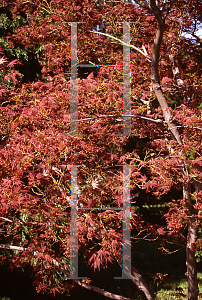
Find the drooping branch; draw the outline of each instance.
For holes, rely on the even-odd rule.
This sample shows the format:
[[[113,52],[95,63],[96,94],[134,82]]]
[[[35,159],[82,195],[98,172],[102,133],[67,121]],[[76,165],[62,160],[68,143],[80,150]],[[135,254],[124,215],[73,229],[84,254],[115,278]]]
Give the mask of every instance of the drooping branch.
[[[85,283],[78,279],[73,279],[77,284],[84,288],[98,293],[104,295],[104,296],[112,299],[121,300],[130,300],[132,299],[128,298],[115,294],[112,293],[104,290],[104,289],[99,288],[89,284]],[[69,277],[70,275],[68,271],[63,268],[65,267],[60,266],[58,262],[54,260],[53,263],[65,274]]]
[[[137,269],[132,266],[131,269],[131,274],[133,277],[132,276],[131,280],[146,296],[148,300],[156,300],[156,298],[147,285],[144,280],[142,276],[138,271]],[[77,279],[72,279],[71,277],[72,280],[82,287],[89,290],[96,292],[105,296],[106,297],[117,300],[132,300],[129,298],[125,297],[106,291],[105,290],[86,283],[81,280]],[[0,248],[3,249],[22,251],[28,250],[27,249],[23,247],[10,245],[0,244]],[[70,275],[70,274],[57,260],[53,259],[52,262],[56,267],[66,275],[67,275],[69,279]],[[122,269],[122,265],[117,258],[115,258],[120,266]],[[40,254],[36,251],[33,252],[34,256]],[[128,277],[130,278],[130,272],[127,273]]]
[[[72,280],[82,287],[84,288],[98,293],[101,294],[106,297],[109,298],[117,300],[132,300],[129,298],[125,297],[109,292],[102,289],[89,284],[82,282],[82,280],[70,278]],[[6,249],[15,251],[22,251],[27,250],[27,249],[23,247],[10,245],[0,244],[0,248],[2,249]],[[66,275],[67,275],[69,279],[70,275],[70,274],[57,260],[53,259],[52,262],[56,267]],[[34,251],[33,255],[35,256],[39,254],[37,251]]]

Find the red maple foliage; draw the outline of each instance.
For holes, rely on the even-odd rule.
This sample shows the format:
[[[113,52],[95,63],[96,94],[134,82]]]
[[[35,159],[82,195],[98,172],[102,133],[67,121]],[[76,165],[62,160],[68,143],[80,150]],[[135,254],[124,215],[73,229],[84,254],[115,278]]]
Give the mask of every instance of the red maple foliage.
[[[38,44],[43,45],[44,50],[39,59],[42,69],[43,81],[22,83],[15,68],[18,61],[14,60],[10,62],[0,52],[0,66],[3,71],[3,80],[0,87],[2,99],[0,113],[0,189],[1,247],[15,251],[11,260],[13,267],[28,263],[34,266],[35,282],[38,291],[49,291],[69,294],[73,285],[62,278],[57,269],[69,275],[70,243],[72,166],[77,166],[78,204],[77,218],[79,251],[85,251],[90,264],[99,269],[115,259],[121,264],[123,243],[122,227],[123,211],[110,210],[111,207],[123,208],[123,168],[119,165],[130,165],[131,194],[142,189],[158,198],[175,188],[183,190],[183,197],[168,204],[170,208],[166,215],[167,228],[144,221],[137,213],[131,210],[130,220],[132,228],[138,233],[144,230],[148,235],[156,237],[168,234],[174,238],[182,236],[181,229],[188,226],[187,245],[187,275],[189,286],[189,300],[197,299],[198,289],[194,256],[194,250],[201,242],[197,237],[198,227],[201,221],[202,201],[201,181],[202,173],[201,140],[202,136],[201,99],[202,88],[201,81],[201,44],[193,28],[193,21],[201,22],[201,1],[135,1],[137,5],[122,2],[117,4],[93,0],[81,1],[30,1],[18,0],[14,2],[7,0],[3,5],[10,5],[14,19],[22,10],[28,15],[28,24],[18,28],[10,40],[24,45],[33,52]],[[123,54],[122,49],[123,27],[120,22],[130,22],[131,38],[130,68],[131,72],[131,134],[140,140],[148,138],[143,157],[137,146],[127,151],[130,137],[121,134],[123,127],[123,66]],[[82,22],[78,25],[78,64],[116,65],[101,67],[96,77],[92,72],[87,78],[78,78],[78,136],[70,135],[71,41],[71,22]],[[133,282],[143,291],[148,299],[155,299],[139,272],[132,266]],[[99,245],[99,250],[93,252],[86,249],[91,240]],[[74,280],[83,287],[88,286],[98,292],[103,292],[89,285],[90,279],[85,282]],[[88,211],[81,208],[108,207],[107,210]],[[180,34],[184,32],[191,33],[193,37],[189,39]],[[101,34],[91,31],[96,29],[98,24],[102,30]],[[1,253],[1,260],[5,260],[5,253]],[[194,13],[191,7],[195,5]]]

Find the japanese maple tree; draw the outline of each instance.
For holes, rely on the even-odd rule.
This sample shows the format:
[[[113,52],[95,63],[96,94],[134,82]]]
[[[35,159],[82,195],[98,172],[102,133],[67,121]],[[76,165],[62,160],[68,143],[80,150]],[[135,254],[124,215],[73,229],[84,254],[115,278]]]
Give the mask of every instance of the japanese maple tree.
[[[136,4],[96,1],[42,1],[3,1],[3,6],[9,6],[14,19],[22,10],[27,14],[28,24],[18,28],[13,35],[8,36],[8,43],[25,45],[29,51],[35,51],[40,44],[44,50],[39,59],[42,69],[42,81],[21,83],[15,60],[10,62],[5,58],[2,50],[0,54],[1,82],[0,138],[1,240],[0,248],[14,250],[10,261],[14,267],[28,263],[34,267],[36,290],[70,294],[73,283],[63,279],[60,273],[70,274],[70,237],[72,182],[72,166],[77,166],[77,184],[78,206],[77,215],[78,237],[78,250],[83,252],[95,269],[115,260],[122,265],[122,231],[123,211],[110,209],[111,207],[123,208],[123,165],[130,165],[131,197],[137,190],[144,190],[158,198],[175,188],[183,191],[181,199],[173,200],[169,205],[169,210],[165,216],[167,223],[166,231],[159,225],[148,223],[132,210],[130,218],[131,227],[138,233],[143,230],[149,235],[155,237],[168,234],[174,241],[180,239],[186,244],[186,252],[187,277],[189,288],[189,300],[197,300],[198,290],[195,251],[201,244],[201,240],[196,237],[201,220],[202,202],[201,179],[202,175],[201,140],[201,59],[202,53],[200,39],[197,34],[197,29],[201,22],[201,1],[134,1]],[[145,138],[149,140],[143,157],[137,148],[126,150],[131,136],[122,135],[123,123],[123,29],[122,22],[130,23],[130,31],[131,91],[131,134],[139,139]],[[78,64],[89,64],[102,65],[96,77],[93,72],[86,78],[78,78],[78,121],[78,135],[72,135],[70,122],[71,56],[71,22],[78,22]],[[156,299],[152,292],[137,269],[132,266],[131,271],[133,283],[146,294],[147,299]],[[93,286],[79,279],[74,279],[75,283],[114,299],[127,299]],[[97,251],[91,252],[88,246],[90,242],[97,243]],[[182,234],[182,230],[186,225],[188,229],[187,238]],[[6,253],[2,249],[1,260],[6,260]],[[189,39],[183,36],[185,32],[193,35]],[[92,207],[109,208],[92,211]]]

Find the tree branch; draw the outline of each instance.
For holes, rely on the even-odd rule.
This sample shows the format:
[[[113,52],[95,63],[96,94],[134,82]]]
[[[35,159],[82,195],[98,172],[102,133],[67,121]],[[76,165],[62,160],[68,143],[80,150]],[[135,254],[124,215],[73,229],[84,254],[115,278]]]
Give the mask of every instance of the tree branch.
[[[149,10],[150,10],[150,8],[147,1],[143,0],[136,0],[135,2],[141,6],[141,7],[146,9]]]
[[[143,51],[139,48],[133,45],[129,44],[128,44],[117,38],[111,35],[104,33],[96,31],[92,31],[88,30],[89,32],[94,33],[95,33],[106,36],[115,40],[119,42],[123,45],[125,45],[132,48],[133,49],[137,51],[143,55],[143,56],[147,58],[148,61],[151,62],[151,59],[148,55],[144,46],[143,47]]]
[[[174,56],[175,55],[171,54],[169,56],[171,62],[173,75],[179,89],[180,90],[181,90],[185,98],[187,105],[191,100],[191,99],[188,94],[187,91],[186,87],[182,78],[178,67]]]
[[[85,283],[78,279],[68,278],[72,280],[82,287],[89,290],[96,292],[105,296],[106,297],[117,300],[133,300],[130,298],[124,297],[110,292],[106,291],[105,290],[94,286],[89,284]],[[22,251],[27,250],[26,248],[17,246],[10,245],[0,244],[0,248],[3,249],[13,250]],[[54,259],[53,258],[52,263],[59,268],[59,270],[69,277],[70,277],[70,273],[62,266],[61,266],[59,262]],[[34,251],[34,255],[38,255],[39,253],[36,251]]]
[[[156,300],[156,298],[155,296],[149,288],[145,281],[144,280],[142,276],[138,271],[137,269],[132,266],[131,267],[131,273],[129,269],[126,274],[131,281],[144,293],[148,300]],[[115,258],[116,260],[121,268],[122,268],[122,264],[116,256]],[[131,276],[132,274],[132,278]]]
[[[199,289],[198,291],[197,273],[195,259],[195,253],[192,247],[197,240],[197,226],[195,220],[191,198],[191,187],[189,175],[189,169],[186,162],[186,158],[181,152],[180,157],[181,162],[183,178],[187,178],[183,185],[183,200],[185,201],[185,205],[187,209],[187,213],[189,217],[188,226],[186,253],[187,276],[188,284],[188,296],[189,300],[196,300],[198,295]],[[162,16],[161,11],[153,10],[155,16],[157,21],[157,26],[156,35],[154,41],[152,56],[151,69],[151,78],[155,94],[160,105],[166,122],[176,141],[177,141],[180,146],[182,142],[177,126],[172,122],[172,115],[166,99],[160,85],[158,70],[159,58],[161,44],[162,42],[165,25],[165,16]],[[152,4],[155,0],[151,0]],[[171,4],[174,2],[172,0]],[[169,12],[167,10],[167,15]]]
[[[47,223],[43,222],[45,223],[41,222],[28,222],[24,221],[19,218],[17,220],[21,223],[19,224],[26,225],[32,225],[43,226],[47,226]],[[4,220],[6,222],[15,223],[16,221],[8,219],[9,218],[0,217],[0,219]],[[64,227],[59,225],[55,224],[54,223],[53,227],[62,228]],[[49,221],[48,225],[50,226],[52,225]]]
[[[166,18],[169,13],[172,6],[176,0],[172,0],[171,2],[170,0],[170,3],[167,8],[163,11],[163,15],[164,19]]]
[[[176,44],[176,42],[175,42],[170,46],[169,46],[167,50],[162,54],[159,60],[159,61],[172,49]]]
[[[82,121],[98,119],[105,118],[115,118],[128,117],[132,117],[146,120],[151,122],[158,123],[165,125],[165,122],[161,119],[154,119],[147,117],[136,115],[131,114],[127,115],[123,114],[125,115],[99,115],[95,117],[86,118],[84,119],[74,120],[74,122],[78,122]]]
[[[161,87],[159,79],[158,68],[160,53],[160,49],[163,37],[164,29],[165,25],[163,20],[160,15],[158,15],[157,24],[156,37],[155,35],[153,50],[152,54],[151,73],[152,86],[158,101],[161,107],[164,117],[169,129],[178,143],[181,144],[181,138],[178,130],[176,126],[172,121],[172,115],[166,99],[162,90]]]

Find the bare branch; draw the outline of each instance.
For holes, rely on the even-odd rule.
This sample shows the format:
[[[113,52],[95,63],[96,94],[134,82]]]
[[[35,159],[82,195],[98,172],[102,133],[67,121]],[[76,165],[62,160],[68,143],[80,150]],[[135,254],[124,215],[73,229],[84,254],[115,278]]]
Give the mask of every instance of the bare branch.
[[[132,48],[133,49],[137,51],[143,55],[145,57],[146,57],[149,62],[151,62],[151,58],[148,55],[144,46],[143,51],[139,48],[133,45],[129,44],[128,44],[117,38],[111,35],[104,33],[96,31],[90,31],[88,32],[95,33],[106,36],[115,40],[123,45],[125,45]]]
[[[45,223],[39,222],[27,222],[20,219],[17,220],[21,223],[19,224],[26,225],[32,225],[43,226],[47,226],[47,224],[48,223],[43,222]],[[8,219],[9,218],[0,217],[0,219],[1,219],[7,222],[13,223],[17,222],[16,221]],[[53,226],[58,228],[62,228],[64,227],[56,224],[55,224]],[[53,224],[49,223],[48,224],[50,226]]]
[[[10,222],[12,223],[13,221],[7,218],[1,217],[0,218],[1,219],[5,221]]]
[[[20,251],[24,251],[25,249],[25,248],[17,246],[8,245],[2,244],[0,244],[0,248],[3,249],[13,250]]]
[[[154,119],[147,117],[136,115],[131,114],[127,115],[123,114],[124,115],[99,115],[95,117],[88,118],[76,120],[74,120],[74,122],[78,122],[82,121],[91,120],[102,118],[115,118],[128,117],[132,117],[146,120],[151,122],[163,124],[164,126],[164,121],[161,119]]]

